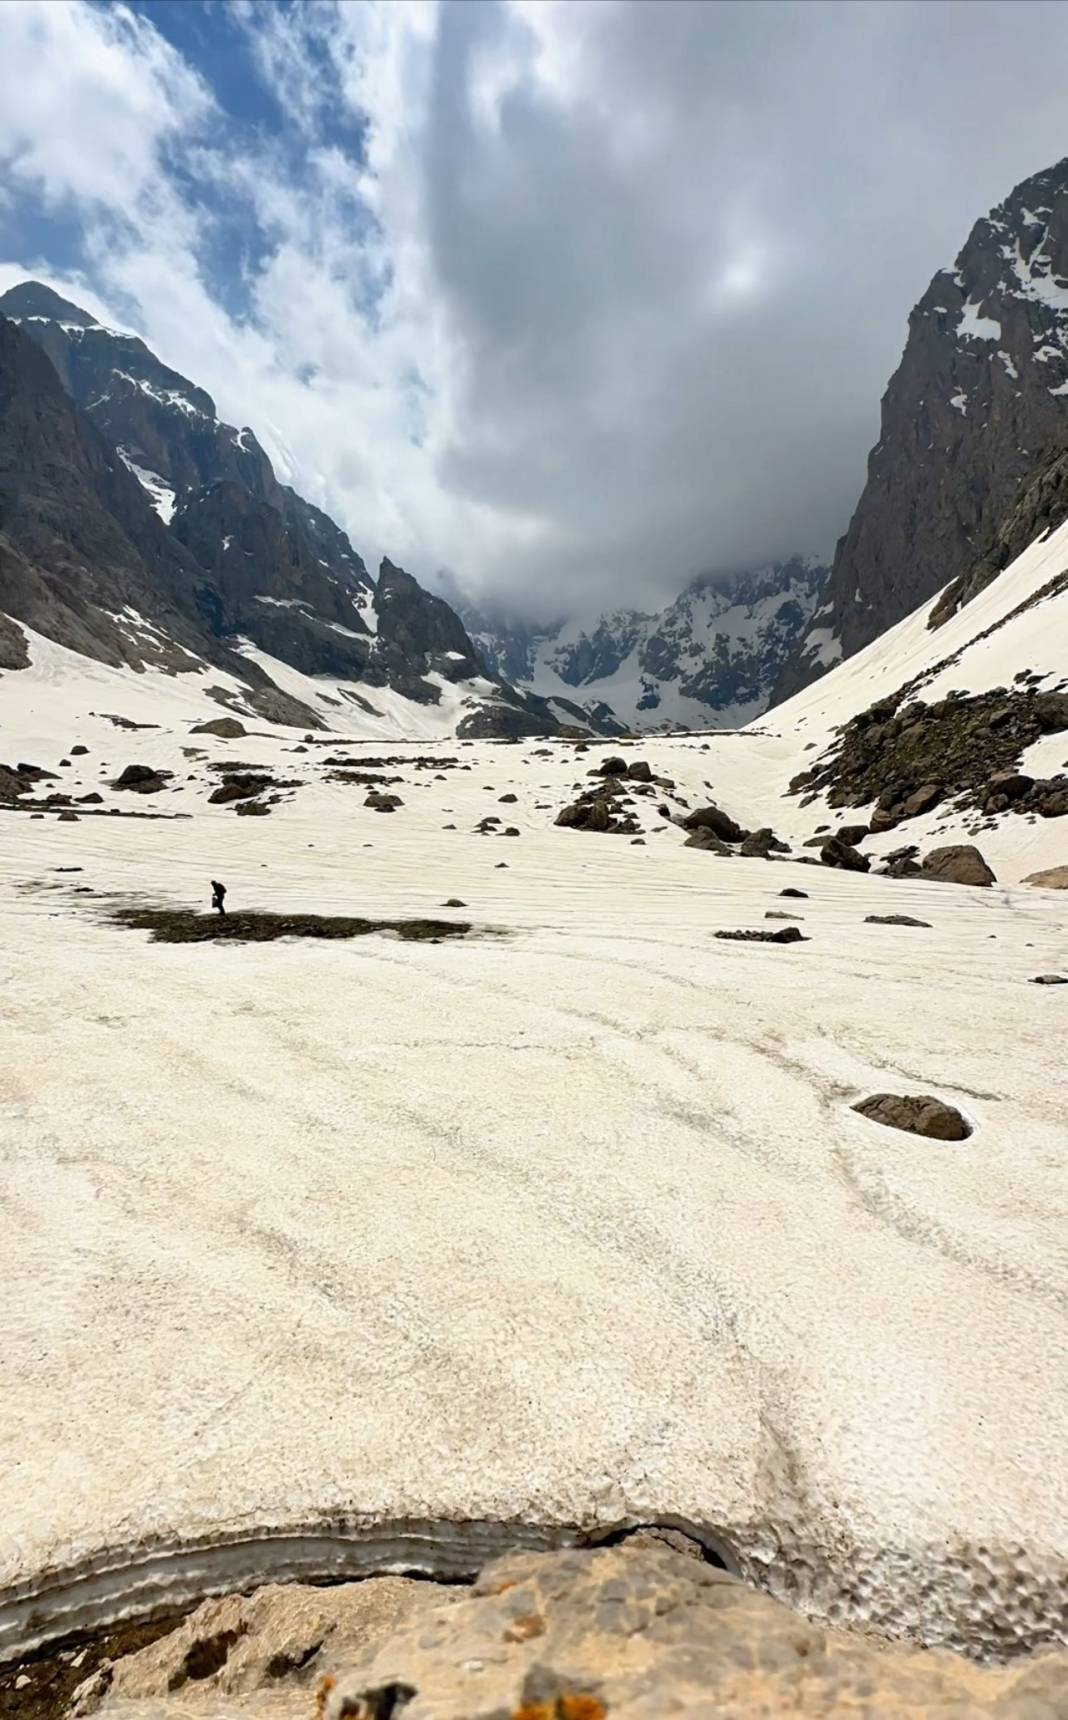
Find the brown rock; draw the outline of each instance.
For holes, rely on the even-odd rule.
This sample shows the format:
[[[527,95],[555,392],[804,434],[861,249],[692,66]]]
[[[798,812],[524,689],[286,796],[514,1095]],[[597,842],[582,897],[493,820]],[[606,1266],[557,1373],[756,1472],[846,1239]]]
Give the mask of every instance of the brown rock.
[[[854,1104],[853,1110],[882,1125],[935,1139],[957,1141],[967,1138],[972,1132],[960,1111],[929,1095],[899,1095],[886,1093],[873,1095]]]
[[[1068,889],[1068,865],[1062,865],[1036,872],[1027,876],[1023,881],[1041,888],[1058,889]]]
[[[208,734],[227,739],[244,738],[248,733],[243,723],[234,717],[221,717],[194,725],[190,732],[194,734]]]
[[[924,875],[940,881],[986,887],[996,882],[995,876],[977,848],[967,844],[945,846],[931,851],[923,859],[921,868]]]
[[[856,847],[869,833],[869,824],[858,824],[842,825],[835,834],[835,839],[843,845]]]
[[[733,850],[710,830],[703,828],[698,828],[691,833],[684,842],[684,846],[714,853],[721,856],[731,857]]]
[[[723,842],[740,843],[744,841],[749,833],[725,812],[713,803],[688,814],[682,821],[684,827],[689,831],[708,829]]]
[[[921,815],[936,806],[943,797],[944,791],[939,783],[927,783],[916,789],[905,798],[898,811],[898,816],[902,819],[908,819]]]
[[[126,767],[112,785],[117,790],[126,790],[141,793],[155,793],[163,789],[172,776],[171,772],[142,765],[133,764]]]
[[[820,853],[820,859],[823,864],[835,868],[868,873],[871,865],[870,859],[855,847],[842,841],[840,837],[834,836],[825,842]]]

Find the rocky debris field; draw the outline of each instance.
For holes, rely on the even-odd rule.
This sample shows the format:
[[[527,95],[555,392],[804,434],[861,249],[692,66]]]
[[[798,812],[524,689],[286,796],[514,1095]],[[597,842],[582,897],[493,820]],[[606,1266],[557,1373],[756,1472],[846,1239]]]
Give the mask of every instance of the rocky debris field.
[[[791,793],[808,796],[824,793],[831,807],[875,805],[869,822],[872,833],[888,829],[928,812],[945,800],[989,815],[1002,812],[1051,818],[1068,815],[1068,774],[1037,780],[1017,769],[1024,751],[1043,736],[1068,731],[1068,692],[1042,691],[1024,685],[973,695],[952,695],[929,704],[898,695],[880,700],[848,721],[830,750],[790,782]]]

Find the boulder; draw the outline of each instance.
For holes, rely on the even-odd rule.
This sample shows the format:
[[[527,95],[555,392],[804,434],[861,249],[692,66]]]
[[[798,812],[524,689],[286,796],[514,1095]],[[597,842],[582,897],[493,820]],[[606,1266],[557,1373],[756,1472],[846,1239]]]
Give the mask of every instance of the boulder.
[[[1036,812],[1044,818],[1059,817],[1068,815],[1068,779],[1060,778],[1035,783],[1022,805],[1023,809]]]
[[[1043,888],[1056,889],[1068,889],[1068,864],[1043,870],[1033,873],[1024,878],[1023,882]]]
[[[382,813],[391,813],[398,807],[404,804],[401,798],[394,794],[386,794],[371,788],[364,802],[364,806]]]
[[[209,804],[224,804],[241,801],[260,794],[266,788],[273,785],[273,779],[268,775],[256,773],[237,773],[227,776],[224,782],[208,796]]]
[[[772,852],[788,852],[788,845],[780,840],[769,827],[763,827],[745,838],[739,851],[742,856],[749,857],[769,858]]]
[[[1017,772],[1001,772],[992,776],[987,786],[987,797],[1002,797],[1008,802],[1014,801],[1029,791],[1034,785],[1034,780],[1027,775]]]
[[[631,779],[648,783],[654,780],[650,765],[646,761],[640,760],[630,762],[627,768],[627,775]]]
[[[710,830],[700,827],[687,836],[684,846],[714,853],[721,856],[731,857],[733,850]]]
[[[613,826],[610,803],[604,800],[596,799],[591,801],[578,801],[562,808],[554,821],[557,826],[568,828],[602,832],[609,831]]]
[[[854,1104],[851,1109],[884,1126],[939,1140],[958,1141],[965,1139],[971,1134],[971,1129],[963,1116],[956,1108],[928,1095],[903,1095],[882,1093],[870,1096]]]
[[[70,752],[72,757],[79,756],[84,756],[88,754],[88,747],[82,744],[77,744],[71,747]]]
[[[232,739],[247,737],[248,732],[242,722],[233,717],[219,717],[221,718],[208,720],[193,726],[190,732],[194,734],[209,734],[219,738]]]
[[[878,834],[895,827],[898,822],[898,815],[889,808],[876,807],[872,812],[869,823],[869,829],[872,834]]]
[[[935,783],[925,783],[910,793],[896,810],[899,819],[909,819],[921,815],[930,810],[940,802],[944,794],[942,785]]]
[[[930,923],[905,914],[889,914],[885,915],[871,914],[865,916],[865,923],[870,923],[911,927],[930,929]]]
[[[869,825],[859,823],[841,826],[835,834],[835,840],[844,845],[854,847],[862,841],[869,833]]]
[[[690,831],[701,829],[708,829],[723,842],[740,843],[744,841],[749,833],[725,812],[713,803],[689,813],[682,821],[683,827]]]
[[[627,761],[621,757],[614,755],[605,758],[602,762],[592,768],[590,774],[602,776],[625,776],[628,771]]]
[[[1044,974],[1034,977],[1031,983],[1042,985],[1057,985],[1068,984],[1068,976],[1057,974]]]
[[[173,773],[144,765],[134,764],[126,767],[112,785],[114,789],[144,793],[152,793],[161,791],[170,779]]]
[[[795,887],[785,887],[779,893],[780,897],[786,898],[803,899],[808,899],[808,892]]]
[[[987,887],[996,882],[995,875],[977,848],[969,844],[947,845],[931,851],[923,858],[921,866],[922,874],[935,880],[982,887]]]
[[[823,864],[836,868],[868,873],[871,865],[870,859],[855,847],[842,841],[837,835],[825,841],[820,853],[820,859]]]

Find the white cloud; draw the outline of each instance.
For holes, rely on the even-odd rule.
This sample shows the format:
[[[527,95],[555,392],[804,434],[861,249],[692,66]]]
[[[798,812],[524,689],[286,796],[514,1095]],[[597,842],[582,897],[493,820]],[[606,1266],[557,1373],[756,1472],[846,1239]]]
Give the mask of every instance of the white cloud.
[[[6,0],[0,12],[0,41],[3,47],[0,113],[0,156],[8,182],[43,196],[53,207],[74,201],[119,211],[156,188],[156,153],[169,138],[185,133],[209,116],[212,98],[200,78],[144,19],[120,5],[91,9],[79,0]]]
[[[754,563],[794,549],[829,549],[857,497],[883,386],[901,348],[908,308],[987,206],[1062,151],[1059,78],[1037,78],[1014,50],[1026,26],[1040,33],[1048,65],[1068,51],[1068,10],[1038,5],[830,3],[696,6],[672,0],[534,0],[230,7],[291,126],[286,146],[228,121],[203,81],[141,16],[76,0],[0,6],[0,150],[7,192],[80,217],[85,237],[73,278],[18,247],[0,282],[35,272],[107,320],[132,322],[166,361],[212,390],[225,417],[250,424],[308,494],[338,517],[371,562],[384,550],[425,578],[445,563],[476,584],[553,608],[580,589],[585,602],[656,599],[700,568]],[[248,227],[258,238],[242,261],[248,301],[235,315],[218,290],[217,256]]]

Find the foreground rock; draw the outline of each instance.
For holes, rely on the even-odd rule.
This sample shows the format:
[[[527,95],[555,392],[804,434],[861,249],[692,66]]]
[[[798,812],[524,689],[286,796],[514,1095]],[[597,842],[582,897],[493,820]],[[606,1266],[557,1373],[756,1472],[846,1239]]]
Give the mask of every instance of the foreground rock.
[[[277,1587],[206,1603],[172,1634],[95,1674],[76,1698],[71,1720],[102,1713],[118,1720],[233,1720],[253,1715],[288,1720],[400,1717],[410,1720],[657,1720],[662,1715],[764,1717],[804,1714],[838,1720],[865,1715],[950,1720],[979,1715],[1053,1720],[1067,1712],[1068,1654],[1059,1650],[1007,1668],[979,1668],[960,1658],[818,1627],[719,1568],[649,1542],[594,1550],[509,1554],[490,1563],[470,1590],[387,1577],[325,1590]]]
[[[876,1094],[856,1103],[852,1108],[869,1119],[885,1126],[939,1140],[958,1141],[967,1138],[972,1131],[959,1110],[931,1096],[915,1095]]]

